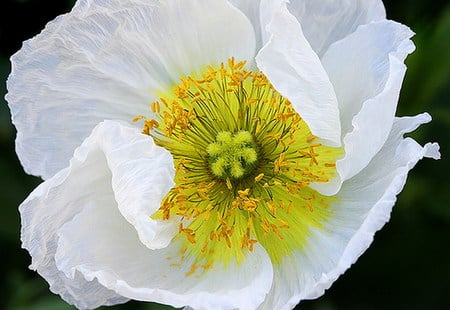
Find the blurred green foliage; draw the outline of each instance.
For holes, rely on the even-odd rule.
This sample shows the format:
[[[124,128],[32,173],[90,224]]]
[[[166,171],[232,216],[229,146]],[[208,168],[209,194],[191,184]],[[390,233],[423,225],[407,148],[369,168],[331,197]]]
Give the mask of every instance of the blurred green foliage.
[[[450,211],[449,204],[450,178],[450,162],[447,158],[450,150],[450,3],[444,0],[431,2],[423,0],[401,1],[384,1],[387,8],[388,17],[410,26],[417,34],[414,40],[417,46],[416,52],[407,59],[408,71],[401,96],[398,115],[412,115],[426,111],[433,115],[434,121],[418,130],[411,135],[420,142],[436,141],[440,143],[443,157],[440,161],[425,160],[419,163],[410,175],[404,191],[400,194],[390,222],[376,235],[375,242],[353,267],[342,276],[323,297],[317,300],[302,302],[301,308],[319,310],[350,309],[450,309]],[[75,309],[49,292],[47,283],[36,274],[27,269],[30,259],[27,253],[20,249],[20,221],[17,209],[18,205],[41,180],[24,174],[14,152],[14,142],[15,130],[11,123],[6,102],[0,102],[0,208],[0,243],[2,262],[0,266],[0,309],[13,310],[54,310]],[[20,48],[22,41],[35,35],[54,17],[69,10],[75,1],[1,0],[0,10],[0,93],[6,94],[5,81],[10,71],[9,56]],[[131,302],[111,308],[115,309],[172,309],[158,304]]]

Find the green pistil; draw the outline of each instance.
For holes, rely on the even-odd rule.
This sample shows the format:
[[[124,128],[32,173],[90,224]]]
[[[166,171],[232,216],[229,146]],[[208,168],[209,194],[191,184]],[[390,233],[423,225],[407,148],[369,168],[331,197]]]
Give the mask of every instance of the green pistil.
[[[210,157],[210,171],[217,177],[221,179],[239,179],[247,175],[256,167],[258,159],[257,147],[251,134],[247,131],[240,131],[234,134],[228,131],[218,132],[216,138],[216,142],[209,144],[207,148],[207,152]]]

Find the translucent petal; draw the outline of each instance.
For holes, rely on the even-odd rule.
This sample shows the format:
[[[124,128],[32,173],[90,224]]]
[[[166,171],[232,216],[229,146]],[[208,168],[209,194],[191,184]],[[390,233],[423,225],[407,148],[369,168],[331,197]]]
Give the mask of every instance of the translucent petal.
[[[182,258],[182,249],[179,242],[170,242],[178,231],[177,223],[150,219],[151,215],[158,209],[162,198],[173,185],[173,164],[167,151],[154,145],[150,137],[140,134],[138,130],[110,121],[105,121],[96,127],[91,135],[76,151],[68,167],[40,185],[20,207],[23,221],[22,237],[23,245],[32,255],[32,268],[38,271],[52,286],[52,291],[61,295],[64,299],[80,308],[88,308],[125,301],[129,298],[171,304],[177,307],[187,305],[200,309],[256,308],[264,299],[270,287],[273,273],[269,257],[262,247],[256,248],[241,265],[214,265],[203,275],[186,275],[196,261],[193,257]],[[249,294],[255,297],[248,299]]]
[[[256,42],[256,49],[258,50],[262,48],[268,41],[270,37],[270,32],[268,32],[267,26],[270,22],[273,14],[276,10],[279,5],[284,1],[282,0],[227,0],[231,3],[244,13],[248,17],[252,24],[255,32]]]
[[[390,132],[396,109],[400,90],[406,69],[403,62],[407,55],[414,50],[414,45],[409,39],[413,34],[409,28],[394,22],[386,20],[359,27],[355,32],[344,39],[332,45],[324,56],[322,60],[338,97],[345,151],[345,157],[336,163],[342,181],[350,178],[363,169],[384,144]]]
[[[253,58],[255,47],[254,31],[248,19],[225,1],[214,1],[198,0],[186,2],[181,0],[163,1],[128,1],[126,5],[120,0],[104,1],[97,0],[89,1],[78,1],[71,13],[59,17],[48,24],[43,32],[25,43],[20,51],[12,57],[12,73],[8,80],[8,100],[12,114],[13,121],[18,131],[15,147],[26,172],[48,178],[66,166],[74,150],[91,131],[96,124],[105,119],[130,121],[137,115],[147,113],[149,104],[158,95],[158,91],[165,90],[179,80],[181,75],[190,74],[206,65],[225,61],[231,56],[244,60]]]
[[[391,210],[396,200],[396,196],[402,189],[405,183],[408,172],[422,157],[440,158],[438,145],[429,143],[422,147],[410,138],[403,139],[403,135],[414,130],[421,124],[430,121],[429,115],[423,114],[415,117],[397,118],[385,146],[381,150],[361,173],[344,183],[341,190],[338,194],[338,201],[331,206],[334,217],[327,223],[325,228],[317,229],[311,234],[308,247],[302,252],[298,252],[275,269],[274,284],[270,294],[260,309],[290,309],[301,300],[319,297],[344,271],[350,267],[369,246],[373,239],[374,234],[389,220]]]
[[[288,8],[301,24],[305,36],[315,52],[321,57],[332,43],[337,41],[345,37],[355,31],[359,25],[367,24],[371,22],[380,20],[386,17],[385,10],[382,1],[378,0],[355,0],[351,1],[345,0],[330,0],[324,1],[308,0],[302,1],[290,1]]]
[[[263,0],[228,0],[229,2],[243,13],[245,14],[252,24],[255,34],[256,49],[260,49],[263,45],[262,34],[263,30],[261,26],[260,5]]]
[[[99,140],[107,161],[107,168],[111,175],[111,184],[115,200],[120,211],[126,219],[137,231],[141,242],[152,249],[166,247],[178,230],[178,224],[174,221],[162,221],[150,219],[159,208],[162,200],[173,186],[174,169],[171,155],[164,149],[155,145],[149,136],[141,135],[137,130],[119,126],[107,120],[92,134]],[[108,134],[111,139],[105,139]]]
[[[106,204],[86,208],[71,221],[65,224],[59,233],[58,251],[56,255],[57,266],[71,279],[78,271],[88,280],[97,279],[103,285],[131,299],[157,302],[179,307],[187,305],[195,309],[254,309],[264,300],[272,281],[272,269],[270,261],[262,247],[257,247],[240,266],[231,263],[226,267],[219,264],[213,266],[204,273],[200,265],[194,267],[195,259],[183,255],[182,246],[179,242],[175,241],[166,248],[152,251],[142,245],[136,237],[133,227],[124,221],[119,212],[110,209]],[[188,275],[193,268],[201,271]]]
[[[280,93],[291,101],[296,110],[306,122],[314,135],[318,136],[330,146],[340,146],[340,126],[338,104],[332,85],[321,63],[304,36],[300,25],[293,15],[288,12],[287,7],[283,4],[277,8],[267,29],[271,34],[269,42],[261,49],[256,58],[258,67],[269,79],[274,86]]]
[[[38,271],[50,284],[52,291],[61,295],[64,299],[80,308],[88,308],[97,307],[103,304],[114,304],[128,300],[98,284],[97,280],[86,280],[79,274],[74,274],[72,279],[68,278],[56,268],[54,257],[57,251],[58,231],[64,224],[86,208],[95,208],[103,206],[117,213],[118,206],[131,222],[137,222],[138,236],[149,244],[153,241],[159,247],[162,241],[168,243],[177,231],[176,225],[151,221],[150,216],[159,206],[159,199],[172,187],[173,169],[170,154],[154,145],[151,138],[140,134],[137,129],[121,126],[113,121],[106,121],[95,128],[91,136],[76,150],[68,168],[62,170],[35,189],[20,207],[22,222],[22,237],[23,247],[29,251],[32,257],[31,268]],[[129,188],[127,205],[117,205],[115,195],[119,197],[119,203],[123,203],[120,192]],[[137,216],[149,221],[153,231],[148,228],[144,230],[139,226]],[[138,200],[144,194],[153,195],[154,200],[149,203],[150,199]],[[146,180],[134,179],[145,171]],[[137,188],[130,188],[134,182]],[[113,192],[114,186],[118,193]],[[108,216],[102,220],[108,221]],[[131,208],[136,210],[133,214]]]

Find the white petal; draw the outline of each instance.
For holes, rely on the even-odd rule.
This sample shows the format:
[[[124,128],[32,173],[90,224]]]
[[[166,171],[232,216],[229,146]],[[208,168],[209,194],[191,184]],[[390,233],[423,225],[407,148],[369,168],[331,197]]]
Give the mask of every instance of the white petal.
[[[163,221],[150,219],[159,208],[162,200],[173,185],[174,171],[172,157],[166,150],[155,145],[149,136],[141,135],[137,130],[119,126],[110,122],[105,122],[104,126],[100,126],[93,132],[92,136],[96,136],[101,142],[101,147],[107,160],[108,168],[112,178],[111,183],[114,196],[120,211],[127,221],[134,226],[138,233],[141,242],[152,249],[166,247],[178,230],[178,224],[173,221]],[[105,140],[105,135],[111,138]],[[93,141],[97,142],[91,137]]]
[[[412,43],[409,39],[413,34],[409,28],[400,24],[390,21],[383,21],[360,27],[350,36],[332,45],[322,59],[323,64],[334,86],[339,103],[339,108],[341,112],[341,122],[343,134],[350,132],[352,128],[352,119],[361,109],[365,101],[376,96],[385,89],[389,75],[393,74],[389,58],[390,54],[402,61],[414,48]],[[390,105],[396,105],[396,101]]]
[[[267,26],[272,19],[274,13],[280,5],[284,0],[228,0],[248,17],[252,24],[255,32],[256,42],[256,49],[258,50],[262,48],[269,40],[271,35],[268,31]]]
[[[275,269],[274,284],[271,293],[262,309],[290,309],[301,300],[319,297],[345,270],[349,268],[368,247],[372,241],[374,235],[389,219],[391,210],[396,200],[396,196],[402,189],[405,183],[408,171],[423,157],[440,158],[438,145],[429,143],[422,147],[410,138],[403,139],[403,135],[415,129],[421,124],[429,121],[430,117],[426,113],[412,118],[400,118],[396,119],[388,140],[385,146],[361,173],[344,183],[341,190],[338,194],[338,201],[331,207],[334,214],[331,220],[327,223],[325,228],[315,229],[309,239],[307,248],[302,252],[296,252],[294,259],[288,259]]]
[[[173,242],[168,248],[152,251],[142,245],[136,237],[133,227],[123,220],[120,213],[106,205],[102,205],[85,209],[59,231],[58,251],[56,256],[57,266],[70,278],[80,271],[87,280],[97,279],[100,283],[122,295],[136,300],[153,301],[179,307],[187,305],[195,309],[255,309],[264,299],[270,287],[272,279],[272,270],[270,260],[262,247],[256,247],[247,260],[238,266],[232,263],[225,269],[219,264],[215,265],[205,274],[186,275],[194,262],[191,257],[182,258],[180,242]]]
[[[345,37],[355,31],[358,26],[370,23],[370,22],[385,19],[385,10],[382,1],[378,0],[329,0],[325,1],[309,0],[291,1],[288,6],[289,9],[296,17],[300,22],[305,36],[308,41],[314,50],[319,56],[323,55],[331,44]]]
[[[409,39],[413,34],[411,30],[405,26],[391,21],[381,21],[359,27],[354,33],[342,40],[332,45],[324,56],[322,60],[335,89],[338,98],[341,115],[342,133],[344,137],[345,157],[337,163],[337,169],[343,181],[349,179],[363,169],[384,144],[390,132],[396,109],[400,90],[406,69],[403,62],[407,55],[414,50],[414,45]]]
[[[256,58],[259,69],[266,75],[277,90],[292,102],[293,106],[309,126],[313,134],[319,137],[329,145],[340,146],[340,126],[338,104],[332,85],[318,57],[311,48],[304,36],[300,25],[293,15],[288,12],[287,7],[283,4],[277,8],[267,29],[271,34],[270,40],[260,51]]]
[[[58,238],[57,233],[61,226],[73,219],[75,215],[87,208],[95,208],[103,206],[114,212],[119,208],[130,222],[135,223],[140,238],[151,244],[152,239],[157,246],[168,243],[177,231],[175,224],[152,221],[149,216],[158,208],[161,197],[167,193],[173,184],[173,168],[170,154],[163,149],[155,146],[151,138],[140,134],[137,129],[122,126],[112,121],[106,121],[97,126],[90,137],[76,150],[69,167],[61,171],[35,189],[20,207],[22,219],[22,237],[23,247],[29,251],[32,257],[31,268],[38,271],[50,284],[52,291],[61,295],[64,299],[80,308],[88,308],[97,307],[103,304],[114,304],[128,300],[101,286],[96,280],[87,282],[80,274],[74,274],[73,280],[68,278],[56,268],[54,257],[57,251]],[[129,201],[125,202],[123,196],[127,189]],[[146,220],[150,228],[141,227]],[[144,195],[153,195],[150,199]],[[113,187],[117,192],[113,193]]]
[[[19,157],[27,172],[47,178],[66,166],[74,150],[91,131],[95,125],[105,119],[130,121],[137,115],[148,113],[150,102],[155,99],[157,92],[166,90],[179,80],[181,75],[190,74],[208,64],[215,64],[232,56],[239,60],[253,59],[255,46],[254,31],[248,19],[224,0],[211,2],[206,0],[184,1],[180,0],[164,1],[129,1],[125,4],[121,0],[101,1],[97,0],[89,1],[78,1],[73,11],[52,21],[40,35],[26,42],[20,51],[12,57],[12,73],[8,80],[8,99],[14,123],[18,131],[16,146]]]
[[[137,129],[122,126],[112,121],[105,121],[96,127],[91,134],[75,152],[69,168],[63,170],[40,185],[20,207],[23,221],[22,238],[24,247],[29,250],[33,260],[32,265],[51,285],[52,291],[61,295],[64,299],[80,308],[88,308],[125,301],[129,298],[166,303],[176,306],[190,305],[198,309],[226,309],[239,307],[254,309],[263,301],[270,287],[273,273],[269,256],[260,246],[240,265],[231,264],[225,268],[218,263],[199,279],[196,275],[186,276],[194,261],[190,257],[181,262],[181,248],[177,242],[167,246],[177,232],[178,227],[175,223],[152,220],[150,216],[159,208],[160,201],[173,185],[173,166],[170,155],[167,151],[154,145],[151,138],[140,134]],[[178,261],[182,267],[171,266]]]
[[[262,32],[264,31],[261,26],[260,9],[261,2],[265,0],[228,0],[229,2],[243,13],[245,14],[252,24],[255,34],[256,49],[260,49],[263,45],[262,40]]]

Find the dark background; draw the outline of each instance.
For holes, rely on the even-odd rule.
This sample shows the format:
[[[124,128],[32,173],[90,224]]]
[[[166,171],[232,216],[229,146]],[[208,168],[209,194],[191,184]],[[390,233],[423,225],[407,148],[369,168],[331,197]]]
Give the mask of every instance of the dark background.
[[[414,115],[427,110],[433,117],[433,122],[420,128],[412,136],[423,144],[430,141],[440,142],[443,157],[440,161],[426,160],[420,162],[410,174],[407,185],[399,197],[390,222],[377,234],[373,244],[351,269],[338,279],[322,298],[312,301],[302,302],[300,309],[330,310],[337,309],[450,309],[450,177],[450,162],[448,158],[450,143],[450,1],[402,0],[385,1],[388,17],[411,27],[417,34],[414,39],[417,46],[416,52],[407,59],[408,71],[401,96],[397,115]],[[48,291],[48,284],[35,273],[28,270],[30,259],[28,253],[21,249],[19,236],[20,222],[17,207],[41,180],[24,174],[14,151],[15,130],[11,123],[9,111],[4,99],[0,98],[0,245],[1,253],[0,276],[0,309],[15,310],[25,309],[42,310],[75,309]],[[9,57],[21,47],[21,42],[39,33],[48,21],[60,14],[69,11],[73,4],[73,0],[46,1],[41,0],[0,0],[0,96],[6,93],[5,81],[10,71]],[[147,303],[131,302],[111,309],[170,309],[170,307]]]

